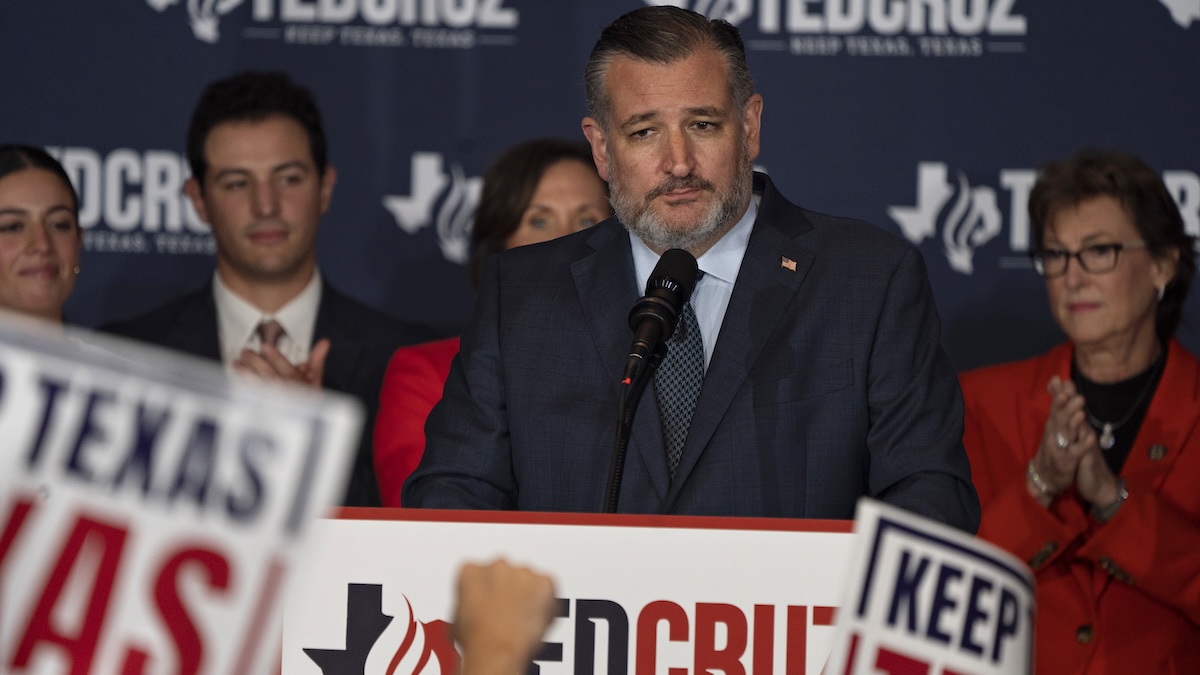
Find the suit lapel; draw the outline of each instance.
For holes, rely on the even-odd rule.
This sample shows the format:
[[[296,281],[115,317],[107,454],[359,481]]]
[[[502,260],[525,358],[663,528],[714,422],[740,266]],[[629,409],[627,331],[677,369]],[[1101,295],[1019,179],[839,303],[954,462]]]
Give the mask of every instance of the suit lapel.
[[[625,361],[633,336],[627,317],[634,303],[640,295],[637,289],[629,236],[614,219],[596,227],[588,242],[595,252],[571,264],[571,270],[585,320],[605,367],[609,390],[617,397]],[[651,389],[647,387],[635,418],[629,446],[630,455],[640,455],[660,499],[666,494],[670,480],[663,448],[661,428]],[[618,411],[614,408],[612,417],[615,423]]]
[[[171,328],[169,336],[163,343],[172,348],[219,362],[222,358],[215,300],[211,279],[188,299],[188,308],[178,313],[177,319]]]
[[[767,342],[780,324],[815,259],[813,253],[801,245],[800,237],[812,227],[800,210],[789,203],[778,194],[769,180],[756,174],[756,181],[762,188],[762,198],[758,215],[743,259],[697,404],[676,475],[666,502],[668,509],[710,441]]]
[[[357,340],[352,338],[357,329],[354,324],[355,318],[352,314],[344,311],[345,303],[339,292],[322,279],[322,292],[313,331],[313,345],[323,337],[331,340],[331,349],[327,357],[322,380],[323,387],[345,391],[350,390],[350,383],[341,381],[356,372],[362,356],[362,351]]]

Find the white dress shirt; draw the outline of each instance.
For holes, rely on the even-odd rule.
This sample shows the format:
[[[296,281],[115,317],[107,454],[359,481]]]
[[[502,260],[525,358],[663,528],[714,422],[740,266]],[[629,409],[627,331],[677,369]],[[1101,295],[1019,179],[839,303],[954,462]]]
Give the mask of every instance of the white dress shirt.
[[[283,355],[294,365],[307,362],[314,334],[316,317],[321,297],[321,278],[319,272],[315,272],[311,280],[298,295],[274,313],[264,312],[233,292],[222,281],[219,274],[214,272],[213,289],[216,306],[222,361],[227,367],[237,360],[242,350],[247,349],[257,352],[262,346],[256,329],[262,321],[275,320],[282,326],[285,332],[277,346]]]
[[[730,300],[737,275],[746,251],[757,213],[760,195],[754,194],[746,211],[738,223],[697,259],[698,267],[704,274],[693,290],[691,301],[703,339],[706,370],[711,360],[717,339]],[[631,244],[638,290],[643,292],[660,256],[635,236],[631,236]]]

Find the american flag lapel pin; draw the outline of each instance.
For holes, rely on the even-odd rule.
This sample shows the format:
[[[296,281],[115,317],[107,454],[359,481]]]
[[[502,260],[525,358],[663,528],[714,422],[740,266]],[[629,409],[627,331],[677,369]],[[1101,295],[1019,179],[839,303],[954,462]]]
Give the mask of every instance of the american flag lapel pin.
[[[792,272],[797,272],[797,263],[789,258],[785,256],[781,258],[781,267],[788,270]]]

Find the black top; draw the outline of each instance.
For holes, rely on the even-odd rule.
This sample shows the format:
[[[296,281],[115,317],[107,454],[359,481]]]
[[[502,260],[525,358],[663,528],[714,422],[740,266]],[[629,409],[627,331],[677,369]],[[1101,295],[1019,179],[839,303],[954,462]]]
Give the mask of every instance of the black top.
[[[1128,456],[1165,368],[1167,351],[1164,347],[1162,355],[1145,370],[1123,381],[1104,384],[1094,382],[1084,377],[1073,362],[1071,375],[1079,392],[1085,398],[1085,413],[1089,422],[1099,435],[1105,423],[1111,424],[1115,443],[1108,449],[1101,448],[1110,469],[1117,476]]]

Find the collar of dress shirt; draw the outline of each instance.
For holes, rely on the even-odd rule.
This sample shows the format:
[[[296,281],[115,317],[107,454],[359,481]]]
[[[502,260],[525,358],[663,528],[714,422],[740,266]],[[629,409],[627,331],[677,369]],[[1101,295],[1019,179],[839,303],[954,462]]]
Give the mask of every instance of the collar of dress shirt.
[[[694,290],[691,301],[701,329],[705,350],[705,363],[706,367],[711,360],[719,332],[748,243],[758,211],[760,195],[754,194],[743,217],[706,252],[698,258],[697,263],[704,276]],[[647,282],[660,256],[635,236],[630,236],[638,293],[643,293]]]
[[[279,322],[286,334],[281,350],[292,363],[299,363],[307,360],[313,339],[316,317],[320,302],[322,285],[319,271],[315,271],[311,280],[299,294],[274,313],[266,313],[232,291],[222,281],[219,275],[214,270],[213,285],[222,355],[222,362],[227,365],[236,360],[243,348],[258,349],[257,327],[261,321],[273,319]]]

